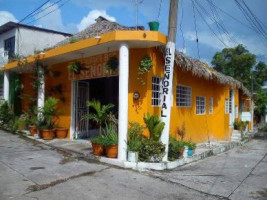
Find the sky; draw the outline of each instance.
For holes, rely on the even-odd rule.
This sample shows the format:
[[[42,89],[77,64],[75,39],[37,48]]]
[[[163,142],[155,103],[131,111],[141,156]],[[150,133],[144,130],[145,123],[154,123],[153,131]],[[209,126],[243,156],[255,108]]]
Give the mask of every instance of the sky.
[[[239,8],[235,0],[179,0],[176,48],[181,51],[190,56],[201,60],[210,64],[215,53],[220,51],[224,48],[228,48],[243,44],[249,51],[257,56],[257,60],[267,62],[267,36],[265,39],[249,22]],[[21,23],[66,32],[74,34],[84,29],[95,22],[94,20],[100,15],[112,21],[115,21],[120,24],[130,26],[136,26],[136,19],[138,15],[138,25],[141,25],[148,29],[148,21],[160,21],[160,31],[167,35],[169,4],[169,0],[50,0],[36,12],[34,16],[30,16]],[[43,4],[48,0],[0,0],[0,25],[10,21],[18,22],[37,8]],[[244,1],[250,10],[262,23],[262,27],[267,33],[267,18],[266,16],[267,0],[237,0],[241,3]],[[137,12],[136,2],[138,2],[138,12]],[[198,44],[196,39],[198,37]]]

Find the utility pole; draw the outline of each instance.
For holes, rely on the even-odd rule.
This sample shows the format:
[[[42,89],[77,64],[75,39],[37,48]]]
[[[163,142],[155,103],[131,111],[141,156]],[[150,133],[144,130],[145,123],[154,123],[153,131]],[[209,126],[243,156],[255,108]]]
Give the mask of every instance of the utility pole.
[[[177,29],[178,7],[178,0],[170,0],[169,24],[168,27],[168,41],[166,47],[165,57],[164,76],[162,84],[163,91],[163,95],[161,111],[161,121],[165,123],[165,126],[161,136],[161,142],[166,145],[165,146],[165,153],[166,153],[163,159],[163,161],[168,161],[168,149],[169,137],[170,123],[171,107],[173,99],[173,77],[174,65],[175,51],[176,35]]]

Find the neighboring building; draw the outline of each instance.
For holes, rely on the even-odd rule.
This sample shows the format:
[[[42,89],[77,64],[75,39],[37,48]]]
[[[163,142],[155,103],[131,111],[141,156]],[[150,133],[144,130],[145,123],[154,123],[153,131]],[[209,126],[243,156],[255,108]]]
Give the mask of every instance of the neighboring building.
[[[118,108],[119,132],[119,160],[125,160],[128,121],[136,121],[144,125],[143,118],[146,113],[160,115],[162,98],[161,83],[164,72],[164,47],[167,42],[167,37],[156,31],[139,30],[124,27],[100,17],[97,22],[84,31],[73,36],[82,39],[74,43],[67,41],[60,43],[57,47],[37,56],[44,66],[48,66],[52,73],[47,73],[44,84],[40,86],[38,93],[38,105],[43,106],[45,96],[53,96],[62,100],[58,108],[65,112],[59,117],[59,126],[66,127],[70,130],[68,135],[70,139],[88,136],[94,131],[94,125],[89,121],[81,120],[82,116],[88,112],[86,101],[94,99],[100,100],[103,104],[112,103]],[[185,127],[186,134],[185,138],[197,142],[206,142],[212,140],[230,140],[234,121],[241,118],[240,102],[249,100],[251,94],[240,82],[231,77],[223,75],[199,60],[190,58],[182,53],[176,52],[173,86],[173,103],[171,111],[171,117],[170,134],[175,135],[178,129]],[[23,86],[23,93],[31,96],[36,95],[30,83],[32,75],[31,68],[18,66],[18,61],[4,65],[5,72],[14,71],[20,72]],[[145,84],[142,84],[138,78],[140,60],[147,55],[151,57],[153,64],[152,70],[142,76]],[[67,65],[73,61],[80,61],[85,66],[81,73],[75,75],[67,70]],[[117,70],[106,72],[105,65],[110,56],[116,56],[120,62]],[[21,105],[25,112],[29,107],[29,102],[24,100]],[[27,57],[27,62],[34,66],[35,56]],[[60,93],[55,93],[55,88],[61,88]]]
[[[264,81],[262,88],[265,93],[266,95],[267,93],[267,81]],[[267,123],[267,106],[266,108],[266,112],[265,117],[264,121],[265,119],[265,123]]]
[[[39,51],[43,51],[43,50],[52,46],[56,43],[65,39],[71,36],[71,34],[61,32],[27,25],[17,23],[13,22],[8,22],[0,27],[0,67],[7,63],[11,58],[25,57],[33,54]],[[0,97],[4,97],[2,92],[3,88],[1,84],[3,78],[1,75],[0,87]]]

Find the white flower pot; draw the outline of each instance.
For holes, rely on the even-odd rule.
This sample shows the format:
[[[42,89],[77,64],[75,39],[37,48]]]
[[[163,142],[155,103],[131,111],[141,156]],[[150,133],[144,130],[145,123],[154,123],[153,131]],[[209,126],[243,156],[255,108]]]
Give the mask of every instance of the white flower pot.
[[[138,162],[138,152],[136,152],[128,151],[128,161],[131,162]]]

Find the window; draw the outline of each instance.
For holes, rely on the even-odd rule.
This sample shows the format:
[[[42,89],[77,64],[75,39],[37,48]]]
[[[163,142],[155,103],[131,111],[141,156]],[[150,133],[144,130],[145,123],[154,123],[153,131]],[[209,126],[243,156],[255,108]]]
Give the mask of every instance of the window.
[[[209,114],[212,114],[213,112],[213,98],[212,96],[209,100]]]
[[[205,114],[206,112],[206,98],[204,97],[197,96],[196,99],[196,114]]]
[[[162,89],[162,78],[160,77],[152,77],[152,106],[161,106],[161,97],[162,91],[161,93]]]
[[[241,100],[241,112],[245,112],[245,101],[243,100]]]
[[[191,87],[181,86],[183,85],[177,85],[176,90],[176,106],[183,107],[191,107],[191,95],[192,91]]]
[[[8,56],[10,57],[14,57],[15,53],[15,37],[13,37],[6,39],[4,42],[4,50],[7,51],[8,51]]]
[[[229,114],[229,99],[225,99],[225,114]]]
[[[233,90],[230,90],[229,95],[229,113],[232,113],[232,100],[233,94]]]

